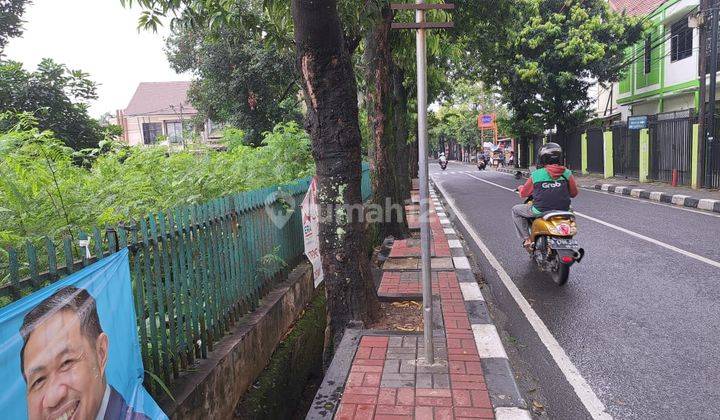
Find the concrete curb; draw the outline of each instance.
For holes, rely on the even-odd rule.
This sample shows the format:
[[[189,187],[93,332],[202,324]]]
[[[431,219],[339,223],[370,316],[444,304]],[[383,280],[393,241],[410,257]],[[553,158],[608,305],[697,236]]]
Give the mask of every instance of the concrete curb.
[[[468,262],[466,268],[456,267],[455,271],[460,284],[464,302],[475,340],[488,390],[495,413],[497,419],[503,420],[518,419],[531,419],[530,413],[527,409],[527,404],[520,393],[504,347],[496,328],[489,314],[489,310],[480,288]],[[454,231],[449,234],[446,229],[453,257],[459,260],[468,261],[463,247]],[[431,189],[431,198],[435,206],[442,207],[442,203],[438,199],[438,195],[433,185]]]
[[[651,191],[640,188],[632,188],[610,184],[596,184],[592,186],[584,186],[583,188],[593,189],[613,194],[621,195],[663,203],[720,213],[720,200],[704,199],[695,198],[687,195],[675,194],[674,195],[659,191]]]

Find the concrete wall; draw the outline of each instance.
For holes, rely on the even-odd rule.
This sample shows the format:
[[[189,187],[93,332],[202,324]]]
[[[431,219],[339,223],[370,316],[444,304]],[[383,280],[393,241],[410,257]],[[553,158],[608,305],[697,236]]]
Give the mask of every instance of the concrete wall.
[[[171,388],[175,401],[165,397],[158,402],[171,419],[226,419],[233,418],[234,409],[243,395],[265,368],[278,344],[312,298],[315,291],[313,283],[311,266],[307,262],[303,262],[289,275],[287,281],[279,285],[264,298],[261,306],[254,313],[243,318],[232,334],[227,336],[215,346],[215,350],[209,354],[207,359],[199,361],[194,371],[181,376]]]
[[[671,97],[665,98],[664,101],[663,111],[666,112],[677,111],[695,108],[695,95],[692,93],[683,94]]]
[[[659,111],[659,100],[649,100],[651,101],[642,102],[635,104],[631,106],[632,111],[632,115],[656,115]]]

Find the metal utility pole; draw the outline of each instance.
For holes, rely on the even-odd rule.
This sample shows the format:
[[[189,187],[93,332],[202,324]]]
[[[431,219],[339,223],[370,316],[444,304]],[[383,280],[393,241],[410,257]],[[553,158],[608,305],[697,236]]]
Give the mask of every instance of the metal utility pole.
[[[709,70],[710,78],[708,97],[707,124],[707,143],[706,156],[708,157],[706,174],[710,173],[714,170],[712,157],[717,148],[717,141],[715,138],[716,126],[715,122],[717,73],[718,69],[718,13],[717,4],[712,4],[710,17],[711,33],[710,72]]]
[[[392,23],[392,29],[416,29],[417,77],[418,123],[420,219],[422,268],[424,337],[425,359],[426,364],[434,364],[433,323],[431,268],[431,234],[429,220],[429,182],[427,118],[427,62],[426,29],[452,28],[452,22],[442,22],[438,23],[426,22],[426,10],[448,9],[454,9],[453,4],[426,4],[424,0],[416,0],[416,4],[394,4],[390,6],[394,10],[415,10],[415,23]]]
[[[709,8],[710,0],[702,0],[701,2],[697,19],[699,35],[699,57],[698,61],[699,91],[698,116],[699,132],[701,136],[699,143],[697,161],[699,167],[696,169],[698,173],[698,187],[703,187],[705,182],[705,163],[704,159],[707,140],[707,136],[706,127],[708,122],[706,118],[707,114],[706,104],[707,94],[706,88],[707,64],[707,58],[708,54],[707,47],[707,31],[708,27],[707,20],[707,12]]]

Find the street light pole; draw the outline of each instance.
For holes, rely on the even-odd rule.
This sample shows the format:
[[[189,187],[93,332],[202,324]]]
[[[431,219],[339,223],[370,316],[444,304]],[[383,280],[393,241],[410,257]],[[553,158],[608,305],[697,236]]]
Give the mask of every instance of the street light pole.
[[[427,65],[426,32],[425,28],[419,28],[416,32],[417,73],[418,129],[419,165],[420,224],[422,269],[423,299],[424,343],[426,363],[434,365],[434,356],[432,315],[433,311],[432,304],[431,261],[431,236],[429,220],[429,179],[427,121]],[[416,12],[416,23],[421,24],[425,23],[425,10],[419,8]],[[417,0],[417,4],[423,4],[425,0]]]
[[[417,79],[419,176],[421,251],[421,275],[423,287],[423,310],[424,332],[425,364],[435,364],[433,337],[433,302],[431,275],[431,235],[429,219],[429,182],[427,116],[427,56],[426,37],[428,29],[441,29],[454,27],[452,22],[426,22],[426,10],[451,10],[455,6],[451,4],[426,4],[424,0],[416,0],[416,4],[404,3],[391,5],[392,10],[415,10],[415,23],[392,23],[392,29],[416,29]]]

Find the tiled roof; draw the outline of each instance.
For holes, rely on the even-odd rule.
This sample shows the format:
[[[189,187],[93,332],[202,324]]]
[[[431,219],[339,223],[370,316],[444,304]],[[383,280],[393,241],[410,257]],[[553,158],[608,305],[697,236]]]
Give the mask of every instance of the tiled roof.
[[[667,0],[609,0],[611,7],[615,10],[619,12],[625,11],[629,15],[634,16],[645,15],[653,11]]]
[[[140,83],[125,111],[126,116],[173,114],[180,113],[181,104],[183,114],[196,114],[197,110],[188,102],[187,95],[191,82],[187,81],[180,81],[176,82],[146,82]]]

